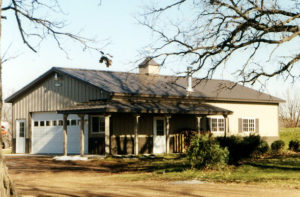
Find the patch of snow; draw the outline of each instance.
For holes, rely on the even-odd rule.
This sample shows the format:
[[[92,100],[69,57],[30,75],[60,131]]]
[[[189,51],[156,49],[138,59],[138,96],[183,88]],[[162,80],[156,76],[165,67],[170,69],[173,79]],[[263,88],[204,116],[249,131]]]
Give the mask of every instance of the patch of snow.
[[[172,184],[204,184],[205,182],[197,180],[186,180],[184,181],[176,181],[170,183]]]
[[[79,161],[85,161],[89,159],[87,157],[75,156],[56,156],[52,159],[58,161],[77,161],[81,160]]]

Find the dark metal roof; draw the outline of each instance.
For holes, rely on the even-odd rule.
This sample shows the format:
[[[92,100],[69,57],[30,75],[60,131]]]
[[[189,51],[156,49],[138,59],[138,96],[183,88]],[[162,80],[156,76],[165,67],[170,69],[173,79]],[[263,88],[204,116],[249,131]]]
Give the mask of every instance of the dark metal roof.
[[[219,100],[229,100],[261,102],[269,102],[274,103],[283,102],[283,100],[241,85],[225,80],[202,80],[197,78],[193,78],[193,92],[189,94],[186,90],[186,77],[169,76],[159,75],[149,75],[132,73],[122,72],[112,72],[96,70],[61,68],[56,68],[61,71],[75,77],[101,88],[108,92],[140,95],[167,96],[175,96],[184,97],[188,96],[206,99]]]
[[[103,102],[92,102],[84,103],[57,111],[59,113],[112,113],[116,112],[133,113],[148,113],[171,114],[178,114],[176,113],[185,114],[211,115],[228,115],[233,113],[233,112],[225,109],[206,104],[185,104],[183,103],[177,104],[157,102],[158,103],[150,102],[152,103],[138,102],[133,103],[116,101]]]
[[[284,102],[284,100],[278,98],[226,80],[202,80],[197,78],[193,78],[193,87],[194,91],[189,94],[186,90],[186,77],[169,76],[159,75],[151,75],[122,72],[113,72],[97,70],[54,67],[50,70],[5,100],[7,102],[11,102],[21,94],[35,85],[39,81],[46,77],[49,73],[56,72],[67,75],[101,89],[112,94],[144,95],[152,96],[171,97],[186,97],[207,100],[232,101],[244,102],[275,103]]]

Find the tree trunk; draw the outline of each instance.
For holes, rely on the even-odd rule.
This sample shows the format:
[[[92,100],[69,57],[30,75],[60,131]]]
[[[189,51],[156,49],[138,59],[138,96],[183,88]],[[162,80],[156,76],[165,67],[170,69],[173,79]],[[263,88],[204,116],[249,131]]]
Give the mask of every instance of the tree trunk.
[[[2,149],[2,134],[0,134],[0,196],[3,197],[17,196],[14,186],[8,174],[8,169],[7,169],[3,154]],[[3,101],[2,96],[2,61],[1,56],[2,54],[0,52],[0,112],[2,112]],[[2,10],[0,9],[0,18],[1,16],[0,23],[0,50],[1,48],[1,40],[2,36],[1,32],[2,28],[2,16]],[[0,0],[0,7],[1,9],[2,7],[2,0]],[[0,113],[0,122],[1,124],[1,119],[2,113]]]

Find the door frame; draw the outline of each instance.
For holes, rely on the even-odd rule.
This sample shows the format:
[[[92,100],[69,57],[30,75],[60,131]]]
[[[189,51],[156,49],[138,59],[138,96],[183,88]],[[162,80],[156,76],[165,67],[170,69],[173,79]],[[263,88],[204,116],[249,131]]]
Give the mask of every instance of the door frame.
[[[166,153],[166,121],[164,117],[154,117],[153,120],[153,154],[162,154]],[[162,153],[155,153],[155,139],[157,136],[157,120],[163,120],[164,136],[163,134],[164,139],[164,143],[165,144],[161,145],[162,150],[163,149]]]
[[[20,153],[23,154],[25,153],[26,145],[26,120],[24,119],[17,119],[16,122],[16,153]],[[24,123],[24,137],[20,137],[20,123]],[[21,141],[21,145],[20,143]],[[22,138],[24,139],[21,139]]]

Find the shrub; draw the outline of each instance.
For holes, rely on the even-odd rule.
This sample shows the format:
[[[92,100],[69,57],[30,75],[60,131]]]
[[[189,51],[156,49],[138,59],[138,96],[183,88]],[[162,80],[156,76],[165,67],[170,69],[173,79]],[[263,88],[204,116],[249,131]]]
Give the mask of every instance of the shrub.
[[[232,164],[237,164],[240,160],[250,158],[255,154],[263,154],[268,151],[269,147],[267,143],[262,140],[261,140],[260,136],[256,135],[251,135],[249,136],[244,137],[236,136],[224,137],[220,137],[216,138],[219,142],[222,148],[223,147],[227,147],[229,151],[229,163]]]
[[[190,130],[183,130],[185,131],[181,131],[180,134],[182,134],[184,137],[184,150],[186,150],[190,147],[193,137],[197,135],[198,133],[198,132]]]
[[[281,140],[278,140],[274,141],[271,145],[271,147],[272,151],[277,152],[278,152],[282,151],[285,145],[284,141]]]
[[[300,145],[300,141],[298,140],[291,140],[289,143],[289,150],[295,151],[299,151]]]
[[[226,147],[229,151],[229,162],[230,164],[237,163],[235,162],[240,159],[237,158],[240,158],[243,153],[243,151],[241,147],[242,139],[243,141],[242,137],[238,136],[231,136],[227,137],[217,137],[216,139],[220,144],[220,146],[224,148]]]
[[[217,141],[211,136],[209,135],[204,135],[200,136],[195,136],[192,140],[191,145],[188,150],[188,157],[190,161],[192,169],[193,168],[198,168],[196,169],[207,168],[218,168],[223,166],[228,162],[229,152],[226,147],[225,149],[221,148]]]
[[[254,152],[258,150],[258,148],[260,145],[262,140],[261,139],[259,135],[251,135],[244,137],[242,143],[242,147],[244,150],[244,155],[243,153],[242,158],[251,158]]]
[[[257,148],[256,152],[258,155],[262,155],[268,152],[270,148],[267,142],[263,140],[262,139],[258,147]]]

